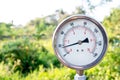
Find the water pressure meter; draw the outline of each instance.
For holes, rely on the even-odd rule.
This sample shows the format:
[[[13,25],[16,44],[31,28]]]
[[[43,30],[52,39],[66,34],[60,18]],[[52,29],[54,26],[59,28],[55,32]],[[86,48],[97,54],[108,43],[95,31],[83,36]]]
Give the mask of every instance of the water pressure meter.
[[[70,68],[78,70],[84,70],[90,68],[94,66],[102,59],[105,54],[107,48],[108,42],[107,36],[105,31],[103,27],[99,22],[92,18],[84,15],[73,15],[63,20],[57,27],[54,33],[53,38],[53,45],[54,51],[57,57],[61,63]]]

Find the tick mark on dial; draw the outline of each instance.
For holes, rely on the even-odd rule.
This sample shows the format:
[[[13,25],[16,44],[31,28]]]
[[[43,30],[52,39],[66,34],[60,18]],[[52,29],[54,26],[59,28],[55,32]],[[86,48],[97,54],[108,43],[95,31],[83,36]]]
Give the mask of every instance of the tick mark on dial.
[[[64,40],[65,43],[69,43],[69,40],[65,39],[67,40]]]
[[[75,31],[73,29],[72,32],[73,30],[73,35],[75,35]]]
[[[87,51],[91,53],[91,49],[89,48],[87,48]]]
[[[67,53],[63,55],[64,57],[68,54]]]
[[[71,26],[74,26],[74,23],[70,23]]]
[[[93,57],[95,57],[99,54],[95,53],[94,52]]]
[[[72,52],[72,49],[66,49],[66,51],[68,54]]]
[[[90,42],[94,42],[96,40],[94,39],[90,39]]]
[[[86,34],[87,29],[85,29],[84,34]]]
[[[87,22],[84,22],[84,26],[87,25]]]
[[[95,28],[94,31],[96,33],[99,31]]]
[[[62,47],[62,44],[58,44],[58,47]]]
[[[64,31],[61,31],[61,35],[65,34],[64,33]]]
[[[67,53],[63,55],[64,57],[70,53],[71,52],[67,52]]]
[[[102,41],[98,41],[97,43],[100,47],[102,45]]]

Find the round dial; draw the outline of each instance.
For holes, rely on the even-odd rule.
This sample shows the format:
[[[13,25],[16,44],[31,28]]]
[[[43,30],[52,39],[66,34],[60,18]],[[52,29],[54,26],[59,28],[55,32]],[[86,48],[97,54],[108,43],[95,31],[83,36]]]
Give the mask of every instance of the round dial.
[[[82,70],[85,69],[89,68],[95,65],[101,60],[105,53],[107,48],[107,36],[105,31],[100,23],[99,23],[95,20],[89,17],[81,15],[74,15],[64,20],[60,23],[56,29],[54,34],[53,37],[53,44],[54,50],[59,60],[65,65],[71,68],[78,69]]]

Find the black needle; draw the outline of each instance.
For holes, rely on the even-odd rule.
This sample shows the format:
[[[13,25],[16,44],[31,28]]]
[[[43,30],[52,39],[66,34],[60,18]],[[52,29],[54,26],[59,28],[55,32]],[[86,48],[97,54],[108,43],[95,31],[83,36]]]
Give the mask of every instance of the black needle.
[[[63,47],[63,48],[71,46],[78,44],[80,43],[78,42],[75,43],[64,46]]]
[[[82,41],[80,42],[85,43],[89,43],[89,39],[87,38]]]
[[[63,48],[71,46],[78,44],[81,45],[83,43],[89,43],[89,39],[87,38],[82,41],[80,39],[78,42],[71,44],[64,46],[63,47]]]

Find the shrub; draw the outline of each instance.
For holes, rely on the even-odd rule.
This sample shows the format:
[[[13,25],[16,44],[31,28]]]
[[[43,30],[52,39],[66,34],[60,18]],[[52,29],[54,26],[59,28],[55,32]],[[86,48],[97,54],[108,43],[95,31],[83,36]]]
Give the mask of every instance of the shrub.
[[[120,53],[120,49],[119,48],[115,48],[114,51],[109,51],[111,50],[108,51],[105,57],[100,63],[101,64],[99,64],[93,68],[86,71],[86,74],[88,78],[88,80],[120,80],[120,75],[119,77],[120,73],[120,63],[119,65],[120,61],[120,57],[118,56],[120,56],[119,51]]]
[[[40,62],[38,61],[40,61],[39,58],[39,53],[38,55],[37,50],[38,49],[34,48],[34,44],[29,41],[28,39],[24,39],[24,40],[21,39],[16,41],[5,43],[7,44],[4,44],[2,48],[0,53],[2,56],[2,58],[0,60],[1,60],[6,64],[8,65],[8,69],[13,72],[13,71],[17,71],[18,70],[22,72],[22,73],[29,72],[32,70],[34,70],[38,66]]]
[[[18,39],[20,40],[11,41],[3,45],[1,50],[0,52],[0,56],[3,56],[1,57],[0,57],[0,61],[3,61],[6,65],[7,63],[8,69],[9,71],[14,72],[19,71],[23,73],[27,73],[34,70],[34,69],[38,68],[39,65],[43,65],[43,67],[48,68],[50,67],[50,64],[52,64],[57,67],[61,66],[60,65],[60,64],[56,57],[55,56],[55,55],[48,53],[48,50],[37,42],[35,41],[31,41],[28,39]]]

